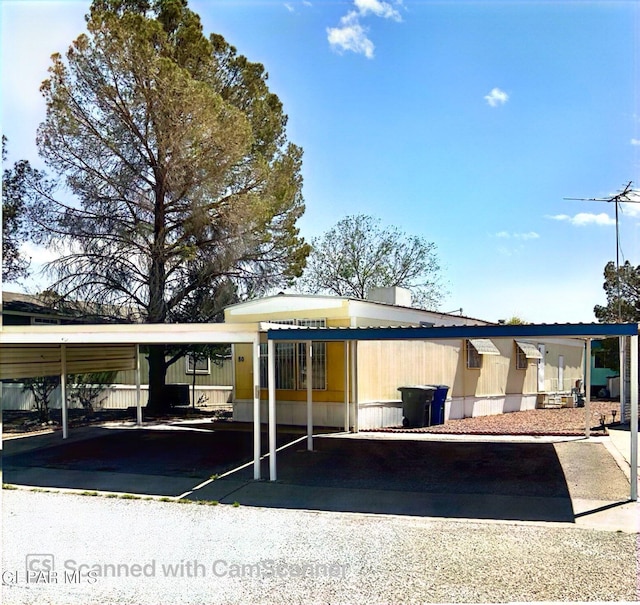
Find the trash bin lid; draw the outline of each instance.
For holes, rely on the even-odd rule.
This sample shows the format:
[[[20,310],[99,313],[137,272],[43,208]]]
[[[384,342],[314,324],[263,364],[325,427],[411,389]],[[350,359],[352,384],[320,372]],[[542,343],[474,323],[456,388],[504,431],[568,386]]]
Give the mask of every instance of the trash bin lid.
[[[414,390],[429,391],[433,391],[437,390],[437,387],[433,385],[412,385],[408,386],[403,386],[398,388],[397,390],[401,391],[406,390]]]

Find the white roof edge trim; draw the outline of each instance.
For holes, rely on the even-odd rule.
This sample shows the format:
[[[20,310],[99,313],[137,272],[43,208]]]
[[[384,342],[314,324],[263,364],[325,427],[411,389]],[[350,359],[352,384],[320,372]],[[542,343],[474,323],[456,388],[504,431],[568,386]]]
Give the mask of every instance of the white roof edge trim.
[[[0,333],[0,345],[21,344],[236,344],[257,342],[259,338],[259,325],[254,323],[212,324],[81,324],[70,326],[19,326],[5,327]]]

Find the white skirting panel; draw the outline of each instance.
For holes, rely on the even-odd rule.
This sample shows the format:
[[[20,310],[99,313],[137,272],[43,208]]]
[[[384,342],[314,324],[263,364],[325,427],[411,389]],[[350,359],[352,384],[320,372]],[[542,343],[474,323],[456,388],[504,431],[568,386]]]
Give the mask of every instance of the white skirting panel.
[[[477,397],[456,397],[446,402],[445,413],[445,419],[459,419],[467,417],[472,417],[493,415],[512,412],[536,409],[537,394],[510,394],[508,395]]]
[[[360,404],[358,414],[358,428],[362,430],[385,427],[395,427],[402,426],[403,415],[402,412],[402,402],[380,402]]]
[[[493,415],[518,411],[531,410],[536,408],[536,394],[514,394],[489,397],[457,397],[447,400],[445,404],[445,420],[481,416]],[[360,430],[387,427],[402,427],[402,403],[398,401],[360,403],[358,409],[358,426]],[[344,403],[327,402],[313,402],[313,422],[315,426],[344,427]],[[277,424],[306,426],[306,402],[277,401]],[[233,403],[233,420],[251,423],[253,417],[252,401],[247,400],[239,400]],[[266,424],[268,417],[267,401],[262,401],[261,406],[261,421]],[[351,422],[353,425],[353,413],[351,413]]]

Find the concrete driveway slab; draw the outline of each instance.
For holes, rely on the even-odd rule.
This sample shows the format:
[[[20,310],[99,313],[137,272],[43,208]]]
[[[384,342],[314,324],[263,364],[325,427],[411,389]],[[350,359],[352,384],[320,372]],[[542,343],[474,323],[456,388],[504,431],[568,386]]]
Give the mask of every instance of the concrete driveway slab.
[[[314,452],[306,451],[304,440],[287,447],[278,454],[278,482],[253,482],[252,450],[253,440],[251,431],[229,430],[201,431],[183,427],[179,430],[133,430],[95,429],[66,442],[49,435],[5,442],[4,482],[26,485],[165,496],[266,507],[438,517],[594,524],[612,528],[621,517],[625,531],[636,531],[630,524],[635,504],[622,509],[615,505],[628,500],[629,482],[601,441],[564,440],[535,442],[519,440],[398,440],[334,435],[314,438]],[[279,445],[298,437],[284,431],[279,434]],[[266,455],[262,461],[262,477],[269,478],[269,461]],[[263,435],[263,452],[267,447],[267,438]],[[210,480],[214,474],[225,477]]]

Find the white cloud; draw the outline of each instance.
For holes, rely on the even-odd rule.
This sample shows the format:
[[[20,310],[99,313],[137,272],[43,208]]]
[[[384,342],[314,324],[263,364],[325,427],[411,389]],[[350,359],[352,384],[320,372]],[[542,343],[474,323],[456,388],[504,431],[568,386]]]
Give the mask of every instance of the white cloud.
[[[363,54],[369,59],[373,58],[375,46],[371,40],[367,37],[366,30],[358,23],[344,24],[345,17],[343,17],[343,26],[335,28],[327,28],[328,40],[331,47],[339,51],[351,51],[358,54]]]
[[[354,0],[354,10],[350,10],[340,21],[340,26],[326,29],[330,47],[339,52],[348,51],[363,55],[370,59],[374,57],[375,46],[368,36],[368,29],[361,24],[361,20],[371,15],[385,19],[391,19],[398,22],[402,21],[399,11],[390,3],[379,0]],[[395,5],[402,6],[402,0],[396,0]]]
[[[631,145],[636,146],[640,146],[640,139],[632,138],[630,141]]]
[[[53,261],[61,257],[61,252],[53,249],[27,242],[23,242],[20,247],[21,254],[30,259],[31,262],[37,265],[42,265]]]
[[[532,231],[528,232],[520,233],[517,232],[511,233],[507,231],[502,231],[495,234],[495,237],[503,239],[514,239],[526,241],[536,239],[537,239],[541,236],[537,233]]]
[[[615,219],[604,213],[594,214],[596,213],[579,213],[573,216],[563,214],[546,217],[555,220],[568,222],[575,226],[579,226],[580,227],[588,225],[609,226],[615,225]]]
[[[382,2],[379,0],[354,0],[354,3],[360,15],[365,17],[369,12],[379,17],[392,19],[396,21],[402,21],[400,13],[390,4],[386,2]]]
[[[295,9],[294,8],[290,3],[284,3],[285,8],[290,12],[294,12]]]
[[[508,101],[509,97],[507,93],[496,87],[492,89],[490,93],[484,97],[484,98],[491,107],[495,107],[499,105],[504,105]]]

